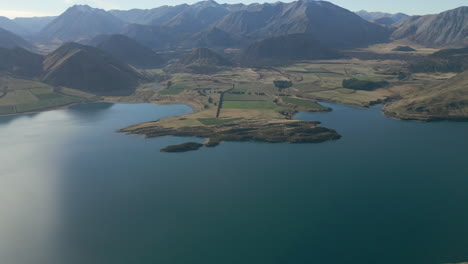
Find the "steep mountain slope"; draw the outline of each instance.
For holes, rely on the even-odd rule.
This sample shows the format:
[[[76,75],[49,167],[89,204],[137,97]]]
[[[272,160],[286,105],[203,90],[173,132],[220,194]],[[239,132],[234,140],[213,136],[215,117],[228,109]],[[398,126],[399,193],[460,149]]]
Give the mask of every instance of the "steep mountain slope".
[[[224,17],[216,26],[220,29],[234,35],[239,35],[254,39],[258,39],[275,36],[297,33],[307,33],[311,34],[325,44],[336,47],[349,47],[362,46],[387,41],[390,34],[389,30],[385,28],[367,21],[355,14],[347,10],[326,1],[295,1],[297,2],[287,3],[264,4],[255,11],[245,10],[232,13]]]
[[[111,34],[120,32],[124,26],[124,22],[117,18],[113,15],[101,9],[92,8],[86,5],[75,5],[67,10],[61,15],[55,19],[42,30],[40,34],[46,41],[55,40],[66,41],[75,40],[99,34]]]
[[[1,17],[0,15],[0,28],[2,28],[11,32],[18,35],[23,36],[28,35],[29,33],[27,30],[12,20],[9,19],[5,17]]]
[[[57,17],[53,16],[49,16],[45,17],[25,17],[17,18],[13,19],[14,22],[31,33],[37,33],[39,32]]]
[[[22,48],[17,47],[12,49],[0,48],[0,72],[5,72],[10,73],[17,76],[28,77],[36,77],[40,75],[42,71],[42,64],[43,56],[33,53],[27,50]]]
[[[171,28],[163,26],[142,25],[136,24],[127,25],[122,32],[122,34],[136,40],[141,43],[151,48],[156,49],[172,49],[177,47],[181,42],[189,37],[186,33],[182,33],[175,30]]]
[[[296,60],[319,59],[332,59],[341,57],[341,55],[337,52],[324,46],[310,34],[290,34],[290,35],[268,38],[254,43],[244,50],[241,55],[241,62],[248,64],[260,64],[280,62],[282,63]]]
[[[450,79],[426,88],[421,91],[401,100],[389,104],[385,107],[384,111],[387,115],[398,118],[405,119],[432,120],[451,120],[468,119],[468,71],[466,71]]]
[[[194,34],[183,43],[185,47],[199,47],[218,48],[222,48],[235,47],[239,46],[241,42],[239,39],[235,38],[228,33],[217,28],[214,27],[199,33]]]
[[[207,74],[215,72],[223,69],[225,67],[233,65],[231,62],[222,56],[206,48],[195,48],[188,54],[176,62],[171,64],[164,69],[168,72],[185,72],[199,74]]]
[[[400,27],[391,35],[395,39],[400,39],[407,38],[417,43],[430,47],[457,46],[461,46],[468,45],[468,6],[466,6],[444,12],[437,15],[428,15],[426,16],[407,18],[396,25]]]
[[[18,36],[11,32],[2,28],[0,28],[0,47],[5,48],[9,48],[20,47],[28,49],[32,49],[33,48],[32,44],[31,44],[19,36]]]
[[[355,13],[359,15],[359,16],[366,20],[371,21],[379,20],[383,18],[389,18],[389,19],[394,22],[392,24],[400,21],[408,17],[408,15],[403,13],[398,13],[394,14],[379,12],[368,12],[364,10],[362,10]]]
[[[75,43],[66,43],[55,51],[45,57],[43,64],[43,68],[45,73],[42,77],[43,81],[52,85],[63,86],[95,93],[108,94],[114,94],[122,92],[130,92],[138,84],[140,76],[136,70],[97,48],[82,45]]]
[[[162,65],[164,62],[162,58],[149,48],[141,44],[135,40],[130,38],[126,36],[117,34],[118,35],[100,35],[94,38],[89,44],[98,48],[108,53],[126,63],[140,68],[155,68]]]

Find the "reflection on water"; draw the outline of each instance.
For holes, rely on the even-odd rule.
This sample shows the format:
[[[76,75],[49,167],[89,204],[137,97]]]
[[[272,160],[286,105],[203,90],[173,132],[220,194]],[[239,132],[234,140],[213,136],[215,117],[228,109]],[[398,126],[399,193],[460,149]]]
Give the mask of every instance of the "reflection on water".
[[[170,137],[150,139],[116,133],[117,129],[137,123],[191,112],[188,106],[156,106],[144,104],[92,104],[32,115],[0,117],[0,263],[25,264],[154,264],[321,263],[382,263],[386,264],[453,263],[468,260],[468,209],[468,169],[465,165],[468,154],[468,123],[427,123],[405,122],[383,118],[378,107],[368,110],[328,104],[336,111],[330,113],[310,113],[297,115],[299,119],[323,121],[325,126],[337,129],[344,137],[338,141],[321,144],[297,144],[224,143],[215,148],[204,148],[195,152],[176,154],[159,153],[159,149],[168,145],[186,142],[186,139]]]

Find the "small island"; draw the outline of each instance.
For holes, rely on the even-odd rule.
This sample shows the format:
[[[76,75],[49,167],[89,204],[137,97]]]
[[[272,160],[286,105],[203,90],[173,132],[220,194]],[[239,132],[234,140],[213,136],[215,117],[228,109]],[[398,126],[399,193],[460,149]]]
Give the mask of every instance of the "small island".
[[[119,132],[132,134],[143,135],[148,138],[168,136],[193,137],[204,138],[209,139],[205,146],[212,147],[219,145],[222,141],[230,141],[243,142],[250,141],[274,143],[319,143],[332,140],[336,140],[342,137],[334,130],[319,126],[319,122],[313,121],[281,120],[272,121],[258,120],[236,120],[223,123],[213,125],[172,127],[166,122],[157,121],[140,124],[119,130]],[[203,146],[202,144],[192,143],[186,143],[180,145],[170,146],[162,149],[161,152],[182,152],[196,150]]]
[[[161,149],[161,152],[176,153],[184,152],[193,151],[197,150],[204,146],[203,144],[192,142],[187,142],[189,143],[185,143],[177,145],[172,145]]]

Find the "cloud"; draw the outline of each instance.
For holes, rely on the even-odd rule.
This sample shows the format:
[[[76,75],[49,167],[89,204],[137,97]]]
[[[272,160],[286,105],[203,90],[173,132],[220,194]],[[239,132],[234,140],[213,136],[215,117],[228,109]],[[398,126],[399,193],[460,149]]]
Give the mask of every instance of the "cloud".
[[[4,9],[0,9],[0,16],[4,16],[9,18],[24,17],[44,16],[52,16],[53,14],[41,12],[29,11],[24,10]]]

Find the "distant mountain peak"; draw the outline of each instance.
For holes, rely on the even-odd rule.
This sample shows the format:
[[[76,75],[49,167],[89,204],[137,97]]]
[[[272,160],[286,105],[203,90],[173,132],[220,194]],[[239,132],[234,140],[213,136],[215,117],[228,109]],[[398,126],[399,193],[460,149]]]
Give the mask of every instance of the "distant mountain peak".
[[[206,1],[201,1],[194,4],[193,5],[194,8],[202,8],[213,7],[217,7],[221,5],[216,2],[217,1],[211,0],[204,0]]]

